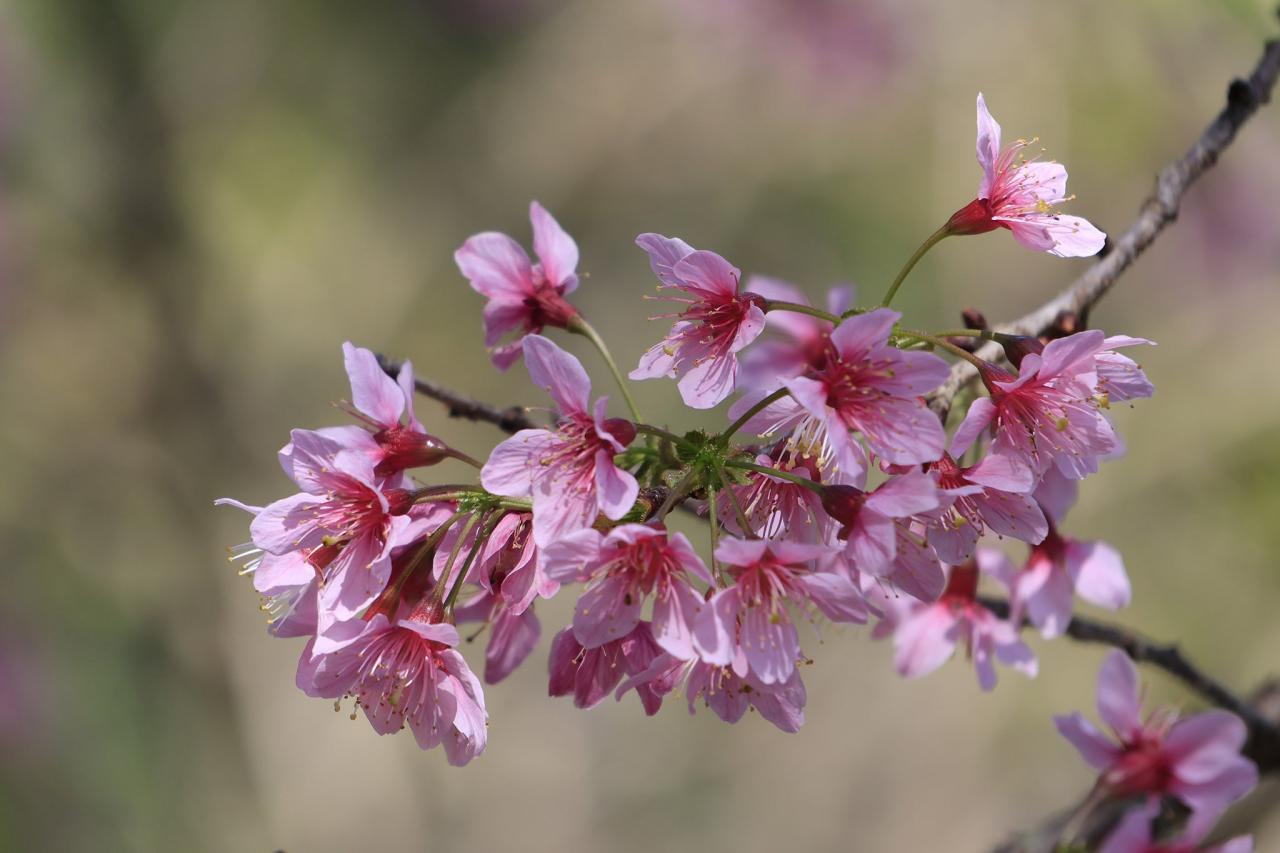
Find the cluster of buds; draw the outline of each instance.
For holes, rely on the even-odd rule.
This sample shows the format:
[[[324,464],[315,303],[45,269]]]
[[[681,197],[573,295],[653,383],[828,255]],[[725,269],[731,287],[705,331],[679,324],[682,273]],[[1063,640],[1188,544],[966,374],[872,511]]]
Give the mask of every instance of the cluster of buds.
[[[1083,329],[1045,341],[964,329],[924,333],[904,327],[891,299],[921,254],[943,238],[1008,228],[1022,244],[1062,257],[1099,252],[1105,237],[1085,220],[1054,211],[1066,197],[1062,165],[1023,159],[1024,141],[1001,149],[1000,130],[978,97],[978,158],[984,172],[977,199],[963,207],[916,252],[878,305],[858,308],[851,288],[833,289],[825,309],[809,304],[797,288],[774,279],[748,278],[722,256],[655,233],[638,236],[663,298],[678,307],[667,335],[643,354],[630,379],[674,378],[686,406],[707,410],[738,394],[720,432],[688,431],[642,419],[604,342],[568,298],[577,284],[578,246],[543,207],[531,205],[535,264],[516,240],[491,231],[468,238],[454,256],[465,279],[484,297],[485,342],[500,370],[520,360],[555,407],[548,427],[521,430],[496,446],[482,463],[431,436],[413,414],[413,375],[407,362],[393,380],[370,351],[345,345],[355,425],[294,432],[278,458],[301,492],[250,511],[252,542],[240,552],[270,615],[272,635],[307,638],[297,682],[308,695],[354,702],[380,734],[408,726],[424,749],[442,744],[450,763],[465,764],[486,747],[487,719],[482,684],[458,651],[460,623],[488,630],[482,681],[497,684],[530,656],[541,635],[535,602],[575,588],[574,618],[550,642],[549,692],[585,708],[634,692],[650,715],[676,692],[731,723],[750,710],[789,733],[805,722],[803,622],[874,623],[873,637],[893,637],[897,670],[910,677],[932,672],[962,648],[985,691],[995,686],[997,663],[1034,677],[1038,662],[1021,635],[1028,625],[1049,639],[1065,632],[1077,597],[1112,610],[1129,604],[1130,587],[1120,555],[1106,543],[1075,540],[1061,531],[1079,482],[1123,450],[1107,409],[1154,393],[1141,367],[1121,351],[1150,341]],[[1223,805],[1179,770],[1199,728],[1163,717],[1145,724],[1117,698],[1103,712],[1122,744],[1102,746],[1095,730],[1076,718],[1058,722],[1116,795],[1170,796],[1201,812]],[[973,362],[985,387],[951,435],[924,401],[951,373],[943,353]],[[594,345],[623,391],[628,417],[612,416],[579,360],[542,334],[552,329],[582,335]],[[452,459],[479,469],[471,483],[423,484],[408,473]],[[710,538],[704,554],[666,522],[677,508],[703,516]],[[967,338],[1000,341],[1013,373],[954,343]],[[1002,587],[1010,605],[999,616],[978,593],[982,581]],[[991,539],[1025,542],[1030,554],[1019,567]],[[1235,769],[1227,801],[1240,795],[1247,774]],[[1106,683],[1129,675],[1112,659]]]

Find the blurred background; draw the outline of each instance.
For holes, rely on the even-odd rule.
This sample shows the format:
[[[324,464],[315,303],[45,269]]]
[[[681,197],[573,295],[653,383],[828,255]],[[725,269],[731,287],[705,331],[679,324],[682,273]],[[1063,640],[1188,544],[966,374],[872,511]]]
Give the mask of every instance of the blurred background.
[[[796,281],[816,300],[830,283],[853,280],[874,300],[916,244],[976,192],[973,97],[981,89],[1009,138],[1033,135],[1070,169],[1075,211],[1115,234],[1127,225],[1160,167],[1182,152],[1221,106],[1228,80],[1249,70],[1278,23],[1264,0],[932,4],[921,0],[724,0],[605,3],[582,0],[409,0],[355,4],[244,0],[3,0],[0,16],[0,536],[7,568],[0,612],[0,844],[6,850],[651,850],[979,850],[1079,798],[1092,777],[1050,723],[1050,714],[1090,708],[1101,648],[1036,642],[1042,676],[1032,682],[1010,672],[985,696],[961,660],[920,682],[894,676],[890,648],[858,628],[807,633],[809,720],[799,735],[783,735],[754,715],[732,728],[705,712],[690,718],[677,698],[652,720],[631,700],[582,712],[545,696],[545,639],[566,622],[567,597],[543,608],[544,646],[518,674],[489,691],[490,750],[461,771],[404,737],[381,737],[293,687],[299,643],[269,639],[255,593],[223,551],[248,537],[245,516],[211,504],[226,494],[260,505],[290,491],[273,457],[292,427],[342,423],[344,339],[414,361],[420,373],[495,402],[543,404],[520,366],[503,376],[490,370],[479,335],[481,300],[456,273],[451,252],[473,231],[502,229],[528,244],[527,202],[539,198],[578,240],[587,277],[575,299],[627,367],[665,329],[641,297],[654,283],[633,236],[653,229],[720,252],[743,269]],[[1141,354],[1158,396],[1117,416],[1130,453],[1087,484],[1067,532],[1111,541],[1126,557],[1136,597],[1121,620],[1183,648],[1243,693],[1280,666],[1280,389],[1274,377],[1280,297],[1280,106],[1255,118],[1216,168],[1188,195],[1179,221],[1092,316],[1095,325],[1160,341]],[[996,320],[1019,315],[1069,282],[1086,264],[1025,251],[1004,234],[945,242],[918,267],[898,301],[917,327],[953,325],[966,305]],[[480,457],[502,436],[488,426],[451,421],[425,399],[417,409],[433,431]],[[1274,789],[1232,815],[1259,834],[1259,850],[1280,849]],[[645,382],[635,392],[646,411],[677,411],[674,383]],[[1148,670],[1151,699],[1199,707],[1183,688]],[[560,336],[593,370],[599,392],[617,394],[588,351]]]

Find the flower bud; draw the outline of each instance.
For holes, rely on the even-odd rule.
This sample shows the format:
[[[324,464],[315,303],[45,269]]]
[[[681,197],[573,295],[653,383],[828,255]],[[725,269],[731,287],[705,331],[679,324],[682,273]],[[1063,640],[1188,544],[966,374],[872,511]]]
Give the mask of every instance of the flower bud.
[[[999,340],[1004,350],[1006,357],[1015,368],[1020,368],[1022,360],[1026,355],[1043,353],[1044,345],[1037,337],[1014,335],[999,335]]]
[[[618,418],[611,418],[604,421],[603,429],[622,445],[625,447],[630,445],[635,440],[637,433],[635,425],[626,419]]]
[[[403,426],[398,426],[380,431],[373,436],[383,452],[383,456],[375,468],[375,473],[383,477],[411,468],[433,466],[451,455],[450,448],[438,438]]]

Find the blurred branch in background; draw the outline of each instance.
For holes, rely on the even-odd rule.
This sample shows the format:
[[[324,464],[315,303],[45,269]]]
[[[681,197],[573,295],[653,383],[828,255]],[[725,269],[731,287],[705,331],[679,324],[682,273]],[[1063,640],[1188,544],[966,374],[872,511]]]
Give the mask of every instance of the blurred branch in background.
[[[1155,191],[1144,203],[1138,216],[1116,243],[1105,247],[1103,257],[1057,296],[1021,318],[998,327],[997,332],[1028,335],[1041,335],[1051,330],[1065,316],[1084,321],[1089,311],[1115,284],[1119,278],[1177,217],[1182,196],[1201,175],[1216,163],[1222,152],[1229,146],[1244,123],[1264,104],[1268,103],[1280,71],[1280,43],[1279,39],[1266,42],[1261,57],[1247,79],[1236,79],[1228,86],[1226,106],[1184,155],[1159,173]],[[930,407],[945,420],[956,394],[977,378],[978,372],[972,364],[962,361],[955,364],[947,381],[930,396]],[[976,351],[979,357],[994,362],[1003,358],[1003,348],[992,342]]]
[[[497,407],[452,390],[433,381],[415,376],[415,389],[418,393],[446,405],[449,417],[490,423],[507,433],[514,433],[524,429],[538,429],[543,427],[529,417],[523,407],[517,406]],[[393,377],[398,374],[403,362],[378,354],[379,363],[383,370]]]

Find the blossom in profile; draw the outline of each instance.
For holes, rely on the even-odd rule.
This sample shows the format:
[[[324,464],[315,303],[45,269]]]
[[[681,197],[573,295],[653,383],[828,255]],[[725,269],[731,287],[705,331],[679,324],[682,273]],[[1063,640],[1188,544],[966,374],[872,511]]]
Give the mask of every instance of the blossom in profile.
[[[484,232],[469,237],[454,255],[455,262],[474,290],[488,298],[483,315],[485,342],[495,366],[504,371],[521,356],[525,335],[540,333],[545,327],[566,328],[579,312],[564,297],[576,290],[579,253],[576,243],[537,201],[530,204],[534,251],[540,260],[533,264],[523,248],[512,237],[496,232]],[[513,332],[515,336],[504,344],[502,339]]]
[[[1098,381],[1096,356],[1106,343],[1102,331],[1090,330],[1051,341],[1041,353],[1028,354],[1022,359],[1017,377],[989,364],[980,373],[990,395],[975,400],[953,438],[950,452],[955,458],[967,450],[987,427],[994,431],[994,441],[988,452],[1008,456],[1030,468],[1038,476],[1054,465],[1067,478],[1080,480],[1098,470],[1100,460],[1117,452],[1121,446],[1113,428],[1098,407],[1096,397]]]
[[[1253,789],[1259,779],[1256,765],[1239,753],[1247,738],[1247,728],[1236,715],[1218,709],[1181,719],[1175,710],[1162,707],[1143,719],[1141,715],[1141,690],[1135,665],[1122,650],[1112,650],[1103,662],[1097,681],[1097,713],[1112,732],[1109,738],[1078,712],[1053,718],[1059,733],[1073,745],[1088,764],[1100,773],[1099,784],[1110,794],[1119,798],[1141,794],[1174,796],[1194,811],[1223,809]]]
[[[548,578],[561,583],[584,582],[588,585],[577,601],[572,624],[575,639],[586,648],[595,648],[630,634],[640,622],[642,609],[651,597],[654,601],[650,630],[655,642],[668,652],[686,659],[693,656],[692,626],[706,604],[691,582],[694,578],[710,587],[715,581],[687,538],[681,533],[646,524],[622,524],[603,536],[592,529],[580,531],[548,545],[544,559]]]
[[[945,446],[945,433],[936,416],[925,405],[921,396],[944,382],[950,369],[945,361],[931,353],[899,349],[888,344],[889,335],[901,314],[882,308],[844,319],[830,334],[826,360],[822,368],[781,380],[791,395],[765,408],[744,427],[746,431],[766,435],[791,431],[790,445],[798,451],[817,457],[823,467],[833,460],[844,477],[856,480],[866,474],[866,454],[851,432],[859,433],[871,451],[891,464],[916,464],[938,460]],[[743,397],[730,411],[730,417],[743,412],[765,395],[761,392]]]
[[[1038,671],[1038,663],[1030,648],[1019,638],[1017,629],[1011,622],[999,618],[979,602],[976,597],[980,570],[972,560],[962,565],[951,567],[944,592],[931,604],[880,595],[873,603],[882,605],[886,617],[873,630],[873,638],[893,637],[895,667],[900,675],[910,678],[922,677],[936,670],[952,657],[959,646],[974,665],[981,690],[990,691],[997,683],[995,663],[999,662],[1029,677],[1035,677]]]
[[[645,352],[629,378],[639,380],[663,377],[676,377],[684,404],[699,410],[716,406],[733,392],[737,384],[738,362],[737,354],[758,337],[765,327],[764,297],[740,289],[740,271],[718,254],[694,250],[681,240],[646,232],[635,242],[649,254],[651,268],[661,283],[658,290],[665,292],[661,298],[685,306],[681,312],[665,316],[676,320],[664,339]]]
[[[1060,257],[1085,257],[1097,254],[1105,243],[1106,235],[1082,217],[1059,213],[1055,207],[1071,199],[1066,194],[1067,171],[1060,163],[1024,158],[1023,153],[1032,142],[1020,138],[1002,149],[1000,126],[991,115],[980,92],[977,98],[977,157],[983,171],[977,198],[953,215],[946,226],[948,233],[960,235],[982,234],[1002,227],[1011,231],[1015,239],[1024,246]]]
[[[1219,844],[1204,846],[1200,844],[1209,834],[1221,814],[1211,810],[1195,811],[1188,817],[1177,839],[1156,840],[1153,825],[1160,811],[1158,800],[1149,800],[1129,810],[1098,847],[1098,853],[1252,853],[1254,846],[1250,836],[1237,836]]]
[[[482,687],[456,648],[460,637],[452,625],[412,617],[390,620],[380,612],[367,621],[359,620],[335,624],[308,643],[298,667],[297,685],[310,696],[333,699],[351,696],[378,734],[393,734],[408,725],[423,750],[443,746],[450,765],[463,766],[485,750],[487,718]]]
[[[619,521],[634,505],[639,487],[633,475],[615,465],[613,456],[626,448],[636,436],[635,426],[627,420],[605,418],[607,398],[601,398],[589,408],[590,379],[579,361],[544,337],[532,334],[525,339],[526,362],[532,381],[551,395],[562,416],[554,429],[523,429],[496,446],[481,471],[481,484],[491,493],[512,497],[533,497],[533,540],[541,547],[569,533],[593,526],[599,514]]]
[[[641,621],[630,634],[588,650],[575,639],[573,628],[563,629],[553,638],[549,660],[549,695],[555,697],[573,694],[575,707],[585,709],[594,707],[612,692],[625,677],[644,672],[662,652],[654,640],[647,622]],[[636,688],[647,714],[655,714],[662,704],[662,695],[645,684]]]

